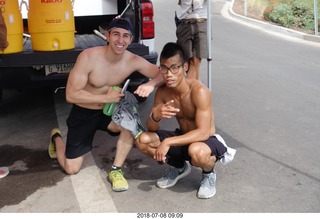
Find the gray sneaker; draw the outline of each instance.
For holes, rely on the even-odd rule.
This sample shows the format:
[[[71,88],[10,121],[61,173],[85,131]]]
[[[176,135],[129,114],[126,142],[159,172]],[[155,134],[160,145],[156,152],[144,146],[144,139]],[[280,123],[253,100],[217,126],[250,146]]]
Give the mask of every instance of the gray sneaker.
[[[202,173],[202,179],[200,187],[197,194],[197,197],[201,199],[208,199],[212,197],[216,194],[216,173],[214,172],[207,174]]]
[[[187,162],[185,162],[185,164],[183,172],[180,173],[178,168],[172,168],[163,175],[162,178],[159,179],[156,184],[158,188],[168,188],[174,186],[177,182],[177,181],[186,176],[191,172],[191,167],[189,163]]]

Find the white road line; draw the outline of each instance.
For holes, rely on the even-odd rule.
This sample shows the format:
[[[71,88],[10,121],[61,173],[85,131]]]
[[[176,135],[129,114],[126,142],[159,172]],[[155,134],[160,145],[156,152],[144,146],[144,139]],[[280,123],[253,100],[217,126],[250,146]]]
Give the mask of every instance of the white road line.
[[[82,168],[78,174],[70,176],[74,190],[80,209],[81,213],[117,213],[117,210],[111,196],[110,195],[102,178],[100,172],[101,170],[97,166],[90,151],[85,157],[84,163]],[[58,125],[62,133],[63,140],[66,141],[66,135],[67,131],[66,122],[67,117],[70,111],[70,104],[66,103],[64,96],[59,94],[60,95],[55,95],[55,106],[58,123]]]
[[[86,156],[84,166],[78,174],[70,176],[76,196],[82,213],[116,213],[117,211],[111,196],[106,188],[106,186],[101,177],[100,172],[95,163],[90,151]]]

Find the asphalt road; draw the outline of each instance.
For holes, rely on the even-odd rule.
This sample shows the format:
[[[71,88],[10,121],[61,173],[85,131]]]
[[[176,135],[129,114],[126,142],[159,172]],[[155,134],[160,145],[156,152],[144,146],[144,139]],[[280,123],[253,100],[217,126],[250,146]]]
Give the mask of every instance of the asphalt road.
[[[210,200],[200,200],[195,197],[201,176],[201,170],[193,168],[191,174],[181,180],[172,188],[163,190],[156,187],[155,182],[166,168],[166,165],[159,165],[153,160],[144,156],[134,148],[127,159],[124,168],[125,175],[129,182],[129,191],[118,193],[113,192],[105,177],[114,157],[116,139],[102,132],[97,132],[92,153],[87,155],[83,169],[76,176],[67,176],[61,170],[56,160],[51,160],[47,154],[48,141],[51,128],[59,126],[65,136],[66,132],[65,120],[71,107],[65,103],[64,90],[54,94],[51,90],[36,89],[22,92],[12,91],[4,91],[4,101],[0,107],[0,143],[1,165],[9,166],[11,171],[7,177],[0,180],[0,213],[64,212],[73,213],[133,213],[133,217],[138,218],[137,212],[212,213],[320,213],[320,174],[319,165],[320,87],[320,48],[319,44],[311,43],[286,35],[272,33],[271,28],[255,28],[237,22],[241,19],[227,13],[230,1],[216,0],[212,2],[212,48],[213,59],[212,66],[212,88],[217,130],[224,138],[229,146],[237,149],[235,160],[226,166],[217,164],[217,194]],[[177,2],[170,0],[154,0],[157,37],[156,48],[159,53],[163,45],[169,41],[175,41],[173,17]],[[152,100],[152,96],[139,107],[143,122],[148,114]],[[206,60],[203,60],[201,80],[207,84]],[[175,121],[163,122],[163,127],[174,127]]]

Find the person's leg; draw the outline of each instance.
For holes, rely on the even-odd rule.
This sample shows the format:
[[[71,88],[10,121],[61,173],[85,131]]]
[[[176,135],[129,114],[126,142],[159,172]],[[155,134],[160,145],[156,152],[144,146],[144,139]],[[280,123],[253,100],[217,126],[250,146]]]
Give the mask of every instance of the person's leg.
[[[119,138],[117,142],[116,149],[116,153],[114,161],[110,171],[108,174],[108,180],[112,185],[113,192],[114,191],[118,192],[122,191],[126,191],[129,187],[127,180],[124,178],[123,173],[121,168],[123,165],[133,145],[134,139],[130,131],[127,130],[123,128],[111,121],[109,125],[108,126],[108,131],[111,132],[115,133],[120,132]]]
[[[191,28],[190,29],[192,37],[192,54],[190,59],[189,60],[189,68],[187,72],[189,78],[194,78],[200,80],[200,70],[201,62],[202,58],[208,58],[208,48],[209,50],[207,43],[207,30],[206,22],[202,22],[200,23],[196,23],[190,24]]]
[[[165,172],[160,179],[156,182],[157,187],[162,188],[168,188],[173,186],[182,178],[188,175],[191,171],[190,164],[184,161],[184,153],[182,147],[171,147],[166,157],[166,161],[169,166],[170,164],[170,169]],[[173,132],[171,131],[159,130],[156,132],[145,132],[141,134],[136,140],[136,145],[139,150],[143,153],[152,158],[154,158],[155,153],[157,148],[160,144],[165,138],[175,136],[180,134],[177,131]]]
[[[160,130],[159,130],[155,132],[144,132],[141,134],[139,136],[136,140],[136,145],[139,150],[146,155],[152,158],[154,158],[155,153],[157,149],[157,148],[165,138],[176,136],[181,134],[179,130],[174,131]],[[171,160],[173,161],[182,160],[182,162],[169,162],[168,164],[172,166],[177,166],[175,164],[179,163],[181,168],[182,165],[183,167],[184,158],[181,156],[182,154],[181,150],[177,149],[177,147],[171,148],[173,147],[171,147],[167,154],[167,157],[166,161]],[[169,159],[169,157],[173,158]]]
[[[66,146],[62,139],[63,138],[59,135],[55,137],[52,141],[54,143],[56,150],[56,154],[58,161],[60,165],[67,174],[72,175],[78,173],[81,168],[83,161],[83,156],[81,156],[77,158],[71,159],[67,159],[65,154],[66,150]]]
[[[196,167],[199,167],[205,171],[208,172],[213,170],[215,165],[216,160],[216,156],[212,156],[211,153],[211,149],[205,143],[201,142],[197,142],[192,144],[189,146],[189,154],[191,158],[191,164]]]
[[[116,166],[121,167],[124,163],[129,153],[132,148],[134,140],[133,136],[132,136],[131,132],[125,129],[121,129],[121,132],[119,138],[117,142],[116,149],[116,153],[114,163],[113,161],[114,166]]]
[[[198,80],[200,80],[200,72],[201,58],[195,57],[196,56],[189,58],[189,67],[187,73],[187,77],[190,78],[194,78]]]
[[[188,146],[177,146],[175,147],[170,147],[169,151],[166,157],[166,162],[169,166],[170,164],[170,169],[164,173],[162,177],[158,180],[156,185],[160,188],[168,188],[173,186],[181,179],[187,176],[191,171],[191,167],[189,163],[185,160],[189,160],[186,155],[187,155],[187,150]]]
[[[99,110],[93,110],[82,108],[74,104],[69,115],[66,122],[68,127],[67,140],[66,145],[63,140],[61,135],[61,131],[57,128],[52,129],[51,134],[49,149],[49,154],[51,158],[57,158],[59,163],[63,169],[67,174],[74,174],[78,173],[82,166],[83,162],[83,156],[87,153],[92,149],[92,143],[95,133],[97,129],[97,125],[100,121],[100,115],[103,113]]]
[[[216,174],[214,170],[215,164],[217,160],[216,156],[212,155],[212,153],[211,148],[205,143],[201,142],[197,142],[192,144],[189,146],[189,154],[191,158],[191,164],[196,167],[200,167],[202,170],[202,180],[200,184],[200,186],[197,193],[197,197],[201,199],[205,199],[213,197],[216,193]]]
[[[177,27],[176,32],[177,39],[177,43],[182,46],[183,49],[185,54],[185,57],[188,61],[188,70],[186,71],[188,79],[189,78],[198,78],[200,77],[196,75],[200,75],[199,71],[201,70],[197,69],[198,64],[200,67],[199,60],[197,60],[196,55],[194,49],[194,25],[183,23]]]
[[[154,157],[155,152],[157,148],[160,144],[160,140],[158,135],[156,133],[152,132],[145,132],[141,134],[140,134],[138,138],[136,140],[136,146],[139,150],[139,151],[148,156],[152,158]]]

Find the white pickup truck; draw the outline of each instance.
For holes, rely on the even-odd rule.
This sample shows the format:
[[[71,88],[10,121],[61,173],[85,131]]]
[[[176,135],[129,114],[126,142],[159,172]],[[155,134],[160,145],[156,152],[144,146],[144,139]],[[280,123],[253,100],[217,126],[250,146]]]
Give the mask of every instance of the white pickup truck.
[[[104,45],[106,45],[106,41],[98,34],[93,33],[95,29],[104,35],[104,31],[111,20],[118,15],[129,18],[134,26],[134,39],[128,50],[143,57],[151,63],[156,64],[158,55],[154,50],[155,31],[153,19],[153,5],[151,0],[72,0],[75,23],[75,48],[70,50],[52,51],[32,51],[31,40],[27,37],[29,33],[25,33],[23,52],[8,54],[0,54],[0,100],[1,102],[3,89],[19,89],[42,86],[56,88],[65,86],[69,71],[73,66],[79,53],[86,48]],[[130,84],[128,88],[131,91],[149,79],[142,76],[138,71],[130,76]],[[24,29],[28,31],[28,10],[25,4],[20,4],[20,9],[22,14]],[[59,1],[57,0],[40,0],[43,1]],[[19,4],[22,1],[29,2],[26,0],[19,0]],[[139,99],[140,102],[145,99]]]

